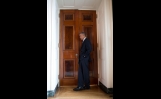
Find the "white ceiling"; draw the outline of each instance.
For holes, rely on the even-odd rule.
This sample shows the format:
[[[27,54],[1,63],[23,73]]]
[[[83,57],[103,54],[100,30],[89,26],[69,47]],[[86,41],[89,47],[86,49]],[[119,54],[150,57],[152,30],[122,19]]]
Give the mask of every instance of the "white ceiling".
[[[99,5],[102,0],[57,0],[58,4],[60,9],[72,9],[87,10],[96,10],[99,6]]]

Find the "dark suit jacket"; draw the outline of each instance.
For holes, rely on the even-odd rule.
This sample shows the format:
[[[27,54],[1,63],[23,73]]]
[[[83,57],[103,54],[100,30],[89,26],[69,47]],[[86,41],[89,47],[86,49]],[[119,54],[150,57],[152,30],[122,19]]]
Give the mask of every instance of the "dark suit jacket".
[[[80,62],[80,61],[85,60],[90,61],[90,53],[92,50],[92,48],[90,40],[87,38],[83,41],[81,48],[79,56],[79,64]]]

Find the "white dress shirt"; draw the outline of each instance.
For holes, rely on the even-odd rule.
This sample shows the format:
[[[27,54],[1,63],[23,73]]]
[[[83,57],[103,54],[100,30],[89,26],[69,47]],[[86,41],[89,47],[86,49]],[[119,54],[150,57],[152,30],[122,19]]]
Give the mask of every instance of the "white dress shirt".
[[[86,38],[86,36],[83,40],[83,43],[84,41]]]

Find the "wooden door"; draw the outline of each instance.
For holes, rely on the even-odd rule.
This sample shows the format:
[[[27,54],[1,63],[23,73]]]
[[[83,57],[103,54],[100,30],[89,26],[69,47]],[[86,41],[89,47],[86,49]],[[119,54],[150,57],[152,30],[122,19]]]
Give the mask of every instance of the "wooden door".
[[[87,37],[91,42],[92,44],[91,61],[89,65],[90,77],[90,84],[97,84],[98,82],[98,76],[97,57],[97,44],[96,25],[96,11],[92,11],[74,10],[60,10],[60,54],[59,52],[60,58],[60,63],[59,74],[60,86],[68,86],[77,85],[78,81],[78,66],[79,68],[78,62],[80,49],[82,42],[79,37],[79,33],[81,32],[85,32],[87,33]]]
[[[98,72],[97,57],[97,41],[96,26],[96,11],[80,10],[79,13],[79,32],[83,31],[84,32],[87,34],[87,37],[90,41],[92,45],[92,52],[90,53],[91,61],[89,64],[90,81],[90,84],[97,84],[98,82]],[[79,50],[81,46],[81,44],[82,40],[81,42],[79,39]]]

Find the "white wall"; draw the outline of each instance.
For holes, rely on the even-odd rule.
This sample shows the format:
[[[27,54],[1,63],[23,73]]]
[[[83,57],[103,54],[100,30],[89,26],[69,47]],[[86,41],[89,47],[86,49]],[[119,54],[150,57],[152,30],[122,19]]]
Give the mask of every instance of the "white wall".
[[[97,34],[98,50],[98,67],[99,77],[99,81],[104,84],[107,88],[113,88],[113,27],[112,10],[112,1],[110,0],[102,0],[96,12],[98,16],[97,19]]]
[[[59,81],[58,77],[59,71],[59,50],[58,46],[59,40],[59,15],[58,17],[59,9],[57,3],[57,1],[55,0],[47,0],[47,91],[52,90],[54,90]]]

